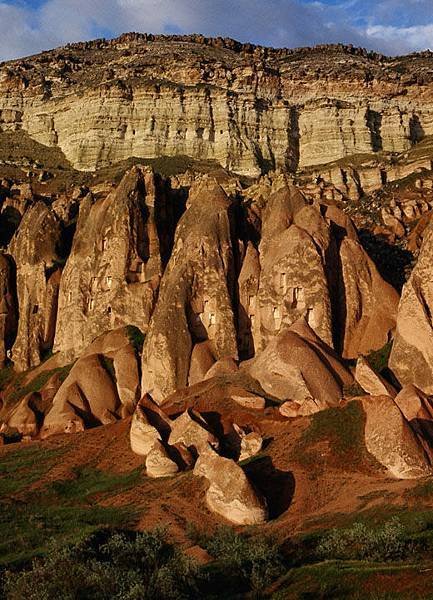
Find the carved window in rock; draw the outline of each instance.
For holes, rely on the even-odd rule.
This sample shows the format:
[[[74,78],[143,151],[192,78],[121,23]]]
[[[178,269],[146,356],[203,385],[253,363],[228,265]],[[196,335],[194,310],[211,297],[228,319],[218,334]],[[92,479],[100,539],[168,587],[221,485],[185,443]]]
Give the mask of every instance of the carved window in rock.
[[[93,311],[95,303],[93,298],[92,297],[88,299],[87,306],[88,312],[89,312]]]
[[[305,312],[305,318],[308,324],[311,324],[311,320],[313,309],[313,308],[309,307],[311,308],[307,308]]]
[[[291,289],[291,308],[301,310],[305,308],[305,293],[303,288],[299,287],[296,287]]]
[[[282,316],[280,307],[274,307],[273,310],[273,316],[274,322],[276,329],[279,329],[281,325],[282,321]]]
[[[112,285],[112,283],[113,279],[111,275],[107,275],[109,276],[106,276],[106,285],[109,290],[111,289]]]
[[[103,252],[104,251],[107,250],[108,246],[108,238],[106,237],[105,236],[102,240],[101,248]]]
[[[111,306],[108,306],[106,311],[108,315],[111,315],[112,314],[112,310]]]
[[[34,305],[32,313],[35,314],[37,314],[39,311],[39,305],[35,304],[37,305]]]
[[[73,298],[73,294],[71,290],[69,290],[68,293],[67,300],[69,304],[71,303]]]
[[[250,321],[251,327],[253,327],[255,323],[255,315],[251,314],[253,315],[250,315]]]
[[[210,313],[209,314],[209,318],[208,320],[209,326],[214,326],[216,323],[216,314],[212,312]]]
[[[279,285],[281,293],[286,294],[287,290],[287,275],[285,272],[281,272],[279,276]]]

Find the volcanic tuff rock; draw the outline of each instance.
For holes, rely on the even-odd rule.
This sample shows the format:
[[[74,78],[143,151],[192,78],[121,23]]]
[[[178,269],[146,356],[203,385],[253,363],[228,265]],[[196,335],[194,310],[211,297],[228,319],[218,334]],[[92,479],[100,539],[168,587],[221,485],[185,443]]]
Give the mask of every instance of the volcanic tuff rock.
[[[429,459],[422,445],[406,420],[398,407],[389,396],[383,396],[375,397],[371,396],[361,400],[366,417],[365,430],[365,441],[367,450],[395,477],[402,479],[414,479],[427,476],[432,473]]]
[[[431,283],[433,275],[433,225],[430,223],[424,235],[424,239],[417,262],[408,282],[404,286],[398,310],[396,333],[393,347],[390,358],[390,367],[402,384],[413,384],[429,395],[433,393],[433,329],[431,317],[433,306],[433,287]]]
[[[204,179],[191,189],[189,199],[190,205],[178,224],[172,255],[163,276],[157,305],[151,319],[143,351],[142,364],[142,392],[150,394],[159,404],[174,390],[187,385],[194,345],[209,340],[215,360],[229,356],[237,358],[238,354],[234,310],[236,272],[234,250],[232,238],[233,218],[232,204],[220,186],[213,179]]]
[[[127,174],[117,188],[105,198],[94,201],[90,194],[81,202],[76,231],[71,250],[62,275],[59,297],[59,312],[54,349],[63,353],[68,360],[74,358],[100,333],[128,324],[133,324],[144,330],[150,320],[162,271],[162,261],[166,254],[172,225],[166,206],[164,194],[151,170],[135,167]],[[160,224],[164,219],[164,229],[161,233]]]
[[[52,211],[39,200],[25,213],[18,230],[10,245],[9,250],[16,266],[16,278],[17,298],[20,309],[17,335],[13,348],[14,363],[22,370],[35,366],[39,363],[44,352],[52,348],[56,326],[58,298],[61,272],[61,260],[57,252],[60,242],[60,222]]]
[[[117,39],[75,44],[30,58],[5,63],[0,70],[0,128],[8,131],[23,130],[45,145],[59,147],[77,169],[94,169],[132,156],[145,157],[184,155],[215,160],[233,171],[255,176],[269,166],[290,169],[320,164],[358,153],[405,151],[423,135],[433,133],[431,93],[431,54],[393,59],[340,45],[294,50],[266,48],[240,44],[232,40],[208,39],[201,36],[161,36],[126,34]]]
[[[264,499],[253,489],[241,467],[232,460],[220,456],[210,448],[205,452],[201,452],[194,469],[194,474],[206,478],[210,484],[206,493],[206,501],[210,509],[231,522],[240,525],[256,525],[264,522],[267,517],[267,508]]]
[[[11,349],[16,335],[17,324],[18,318],[16,300],[16,291],[14,283],[14,267],[12,259],[4,254],[0,254],[0,347],[0,365],[4,365],[8,353]]]

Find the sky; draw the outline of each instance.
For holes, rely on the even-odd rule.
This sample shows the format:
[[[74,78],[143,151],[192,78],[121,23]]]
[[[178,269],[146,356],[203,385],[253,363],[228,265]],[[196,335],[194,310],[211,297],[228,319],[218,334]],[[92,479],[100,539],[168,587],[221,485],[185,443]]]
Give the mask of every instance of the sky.
[[[391,55],[408,53],[429,48],[433,50],[433,0],[0,0],[0,61],[24,56],[63,45],[68,42],[81,41],[102,37],[110,38],[129,31],[156,33],[201,33],[208,36],[228,36],[242,41],[277,47],[294,47],[336,42],[349,43]]]

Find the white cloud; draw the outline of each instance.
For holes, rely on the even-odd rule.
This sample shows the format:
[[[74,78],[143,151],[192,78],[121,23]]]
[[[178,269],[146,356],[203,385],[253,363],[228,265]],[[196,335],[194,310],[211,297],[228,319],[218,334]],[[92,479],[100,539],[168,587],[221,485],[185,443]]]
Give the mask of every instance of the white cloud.
[[[369,47],[387,53],[401,53],[432,46],[433,17],[422,24],[411,24],[405,27],[398,26],[385,15],[396,14],[395,10],[409,14],[427,15],[431,0],[383,0],[379,2],[368,0],[341,0],[340,4],[326,5],[324,1],[290,0],[180,0],[46,0],[37,8],[32,8],[22,0],[18,4],[12,0],[0,0],[0,60],[22,56],[61,45],[67,42],[91,39],[100,35],[114,36],[127,31],[163,32],[174,29],[181,32],[228,36],[245,41],[288,47],[330,42],[340,42]]]

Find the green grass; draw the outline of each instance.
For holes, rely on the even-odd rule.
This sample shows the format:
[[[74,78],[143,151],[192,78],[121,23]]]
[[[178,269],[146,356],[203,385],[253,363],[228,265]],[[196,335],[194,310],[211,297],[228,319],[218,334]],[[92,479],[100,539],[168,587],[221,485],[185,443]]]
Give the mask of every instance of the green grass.
[[[0,455],[0,565],[23,561],[44,553],[52,541],[69,542],[78,541],[92,532],[103,527],[125,527],[136,519],[136,508],[127,506],[111,508],[98,505],[96,496],[105,498],[130,488],[138,483],[141,477],[141,468],[122,474],[116,474],[99,470],[86,466],[77,469],[71,479],[59,480],[33,491],[31,485],[38,481],[58,462],[62,460],[63,449],[46,449],[33,445]]]
[[[11,494],[17,493],[40,479],[54,464],[61,455],[63,450],[50,450],[34,446],[30,446],[16,451],[3,454],[0,459],[0,501]]]
[[[34,378],[24,385],[22,383],[22,378],[15,381],[15,389],[7,396],[7,402],[12,404],[17,403],[28,394],[40,392],[52,376],[56,374],[58,375],[61,382],[62,382],[67,378],[74,363],[73,363],[53,369],[41,372]]]
[[[0,503],[0,565],[10,565],[14,563],[20,563],[45,554],[54,540],[58,543],[72,543],[80,541],[93,532],[103,527],[115,528],[129,525],[136,517],[136,512],[131,507],[71,506],[66,506],[51,504],[45,504],[34,500],[33,502],[11,503]]]
[[[334,461],[343,468],[347,464],[351,470],[363,464],[369,456],[366,451],[364,439],[365,415],[359,402],[353,401],[344,406],[326,409],[313,415],[309,426],[303,433],[292,453],[293,458],[302,464],[320,466],[319,454],[314,451],[314,446],[320,443],[328,443],[330,447],[330,453]]]
[[[129,472],[119,474],[106,472],[86,466],[75,469],[74,478],[55,482],[51,485],[53,490],[63,501],[74,501],[76,500],[90,502],[95,495],[108,495],[112,493],[126,490],[138,484],[142,476],[143,466]]]

